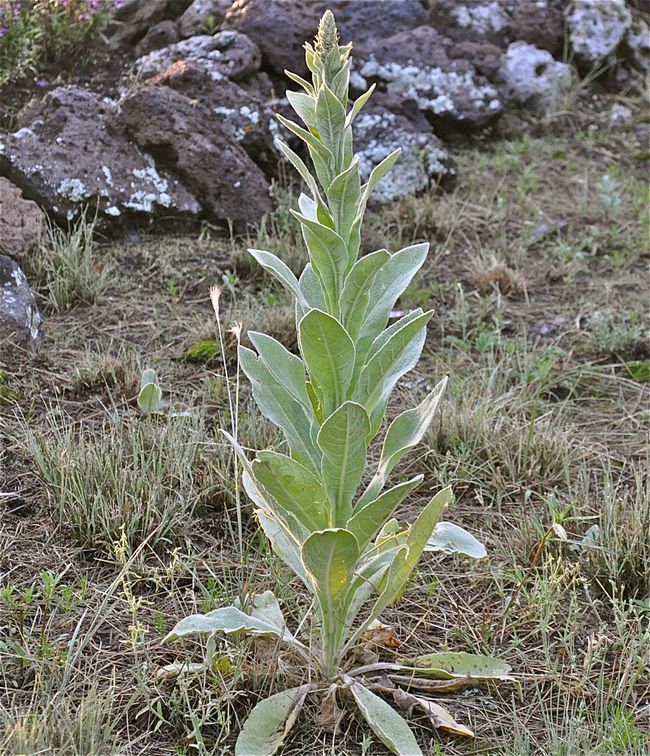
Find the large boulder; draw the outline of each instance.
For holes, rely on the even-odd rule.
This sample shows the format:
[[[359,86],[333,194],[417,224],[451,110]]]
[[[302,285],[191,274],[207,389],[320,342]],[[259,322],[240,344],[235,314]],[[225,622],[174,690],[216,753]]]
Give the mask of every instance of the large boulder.
[[[238,227],[259,221],[265,212],[270,209],[269,186],[263,174],[223,126],[220,118],[207,107],[166,86],[146,86],[121,100],[119,119],[134,141],[143,151],[156,155],[159,164],[172,172],[193,189],[200,199],[204,212],[213,219],[229,219]]]
[[[135,47],[136,55],[143,56],[153,51],[176,43],[180,38],[180,34],[178,24],[171,20],[164,20],[149,29],[143,38]]]
[[[275,75],[282,76],[285,69],[306,73],[303,45],[306,40],[313,39],[320,17],[328,7],[335,15],[342,43],[352,41],[357,49],[362,49],[367,43],[428,23],[427,14],[420,0],[382,0],[381,4],[374,0],[309,0],[237,0],[225,16],[224,28],[236,29],[250,37],[261,49],[264,63]]]
[[[227,77],[234,81],[245,79],[255,73],[260,67],[261,58],[258,46],[246,36],[235,31],[229,30],[210,35],[194,36],[150,53],[136,60],[134,67],[135,73],[141,77],[151,77],[163,72],[176,62],[182,60],[200,63],[210,74],[215,79]]]
[[[0,177],[0,254],[9,256],[16,259],[24,258],[38,244],[44,229],[46,220],[43,212],[35,202],[24,199],[21,190],[5,178]]]
[[[77,86],[55,88],[35,107],[27,112],[18,130],[11,134],[0,135],[0,172],[21,188],[26,197],[34,200],[58,221],[72,220],[86,203],[98,211],[100,221],[160,215],[190,217],[198,216],[201,208],[194,195],[170,173],[158,169],[153,157],[135,146],[115,122],[116,103]]]
[[[379,203],[386,203],[425,191],[443,182],[448,183],[455,175],[455,169],[447,151],[431,129],[421,124],[417,126],[406,117],[379,107],[362,111],[355,121],[355,153],[359,159],[362,180],[367,180],[373,168],[399,146],[401,151],[398,161],[379,183],[372,195],[372,200]]]
[[[545,114],[550,110],[559,97],[571,84],[572,70],[570,65],[556,61],[549,51],[538,48],[522,40],[509,45],[499,72],[499,78],[506,99],[523,105],[536,114]]]
[[[573,0],[567,19],[570,41],[577,60],[586,66],[593,66],[614,53],[623,40],[632,21],[632,15],[624,0],[608,0],[604,3],[599,0]]]
[[[454,43],[427,25],[410,31],[398,33],[386,39],[379,40],[355,64],[354,85],[366,87],[373,81],[388,92],[417,102],[418,106],[439,129],[470,130],[481,128],[496,120],[503,110],[498,92],[465,60],[451,60],[447,52]]]
[[[14,345],[33,352],[38,348],[41,338],[40,328],[41,318],[34,296],[23,272],[16,262],[4,255],[0,255],[0,348],[4,349],[8,346]]]
[[[190,61],[179,61],[158,76],[147,81],[147,86],[167,86],[181,93],[206,107],[217,116],[223,128],[237,141],[256,164],[271,172],[276,165],[279,154],[274,146],[272,128],[273,111],[265,105],[261,98],[238,84],[224,77],[215,79],[211,76],[210,71],[198,63]]]

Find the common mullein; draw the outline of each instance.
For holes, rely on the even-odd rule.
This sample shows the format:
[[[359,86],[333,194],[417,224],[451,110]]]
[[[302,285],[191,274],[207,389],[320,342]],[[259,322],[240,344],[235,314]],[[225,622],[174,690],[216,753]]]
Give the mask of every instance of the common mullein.
[[[261,413],[284,432],[287,453],[264,450],[251,461],[233,436],[226,433],[243,466],[243,484],[268,541],[313,598],[317,632],[307,646],[287,628],[278,600],[269,590],[251,599],[245,608],[233,605],[181,620],[167,639],[196,634],[208,635],[207,664],[215,650],[217,635],[243,634],[274,637],[291,647],[307,666],[309,677],[327,685],[329,698],[350,699],[391,752],[410,756],[422,753],[406,721],[375,691],[377,674],[482,679],[507,677],[508,667],[497,660],[466,654],[438,654],[354,668],[352,651],[387,607],[397,603],[425,549],[483,557],[486,550],[469,533],[440,519],[453,494],[447,487],[427,502],[411,525],[400,525],[393,513],[422,482],[422,474],[390,485],[391,473],[405,454],[421,442],[432,421],[447,381],[444,377],[418,406],[400,413],[385,429],[378,464],[368,462],[370,445],[382,430],[389,399],[399,380],[418,364],[432,311],[415,310],[390,322],[396,302],[426,260],[429,245],[423,242],[392,253],[385,248],[360,256],[362,224],[370,193],[398,158],[399,149],[387,156],[363,182],[353,143],[353,123],[375,87],[349,103],[350,45],[340,46],[332,12],[324,13],[314,45],[304,45],[311,82],[289,71],[287,75],[303,89],[286,95],[304,126],[278,115],[280,122],[305,143],[314,171],[284,142],[279,147],[307,186],[293,213],[300,223],[310,259],[298,279],[274,253],[249,249],[258,263],[284,286],[295,300],[299,355],[293,354],[274,338],[259,332],[247,333],[255,350],[239,347],[240,363]],[[306,696],[316,690],[315,681],[274,695],[256,705],[238,737],[236,754],[274,754],[295,720]],[[402,690],[399,704],[425,709],[434,724],[464,735],[472,734],[439,706]]]

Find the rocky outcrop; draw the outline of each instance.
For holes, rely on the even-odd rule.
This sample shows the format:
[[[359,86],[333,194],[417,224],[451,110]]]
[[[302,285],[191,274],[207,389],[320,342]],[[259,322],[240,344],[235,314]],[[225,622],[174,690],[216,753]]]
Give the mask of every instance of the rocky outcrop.
[[[502,0],[431,0],[430,9],[430,23],[441,34],[457,41],[488,42],[504,48],[510,40],[510,11],[513,3]]]
[[[135,51],[138,56],[143,56],[153,51],[176,43],[180,38],[180,33],[177,25],[174,21],[168,20],[164,20],[149,29],[143,38],[135,47]]]
[[[0,254],[9,256],[18,260],[23,258],[38,245],[44,230],[46,220],[43,212],[35,202],[24,199],[21,190],[5,178],[0,177]]]
[[[80,87],[73,86],[53,89],[37,107],[31,110],[14,133],[0,136],[0,171],[22,189],[25,196],[34,200],[54,218],[63,221],[74,219],[85,203],[97,209],[100,220],[115,221],[130,217],[164,215],[196,218],[202,210],[195,196],[174,176],[158,168],[152,156],[145,150],[137,149],[115,122],[116,104]]]
[[[234,31],[223,31],[215,34],[195,36],[152,52],[135,61],[134,70],[137,76],[145,78],[160,74],[178,61],[191,61],[201,64],[215,80],[225,77],[237,81],[247,78],[259,70],[261,60],[260,51],[257,45],[246,36]]]
[[[561,6],[556,0],[519,0],[515,3],[510,23],[510,35],[513,40],[526,42],[556,55],[561,53],[564,39],[564,18]]]
[[[540,49],[521,40],[508,46],[498,77],[502,85],[505,98],[523,105],[536,114],[544,114],[550,111],[562,93],[570,85],[572,78],[571,66],[555,60],[549,51]]]
[[[145,152],[156,156],[157,163],[191,186],[195,194],[200,200],[203,212],[213,219],[228,219],[238,226],[256,222],[271,208],[268,184],[262,172],[223,127],[220,119],[206,107],[167,86],[149,86],[124,98],[120,104],[119,121],[136,144]]]
[[[41,340],[41,334],[40,330],[41,318],[34,296],[23,272],[16,262],[4,255],[0,255],[0,348],[5,349],[9,346],[15,346],[33,352],[38,348]]]

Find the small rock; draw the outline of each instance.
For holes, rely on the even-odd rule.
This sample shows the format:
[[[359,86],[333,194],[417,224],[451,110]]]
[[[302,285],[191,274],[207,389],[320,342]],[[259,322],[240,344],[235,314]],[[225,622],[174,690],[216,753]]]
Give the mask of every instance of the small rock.
[[[119,119],[137,145],[156,154],[161,165],[180,177],[183,182],[192,187],[201,202],[203,210],[213,220],[230,220],[239,227],[258,222],[271,207],[268,183],[261,171],[223,127],[218,117],[205,106],[166,86],[148,86],[122,99]]]
[[[379,183],[371,196],[375,202],[386,203],[427,190],[444,179],[454,179],[455,169],[447,151],[431,130],[427,133],[417,128],[405,117],[383,109],[362,112],[355,121],[355,140],[356,154],[359,158],[362,180],[367,180],[372,169],[399,146],[401,151],[398,161]]]
[[[632,20],[631,13],[625,4],[624,0],[573,0],[570,12],[567,19],[570,41],[577,59],[586,65],[594,65],[613,53],[624,38]]]
[[[619,103],[615,103],[611,109],[608,118],[608,123],[611,128],[620,128],[633,122],[633,111],[628,107]]]
[[[558,316],[551,321],[547,321],[541,320],[537,322],[533,328],[533,335],[537,337],[547,337],[545,338],[556,336],[562,326],[566,321],[566,317]]]
[[[4,347],[8,345],[14,345],[32,352],[36,351],[40,343],[41,337],[40,329],[41,317],[32,292],[21,268],[7,256],[0,255],[0,344]]]
[[[546,50],[542,50],[526,42],[518,41],[509,45],[498,75],[506,98],[523,105],[536,114],[543,114],[549,111],[560,94],[570,85],[572,77],[571,66],[554,60],[551,54]]]
[[[179,19],[180,32],[182,37],[185,38],[208,32],[211,24],[217,26],[222,23],[228,10],[233,5],[232,0],[194,0]]]
[[[215,80],[224,77],[237,81],[253,74],[259,69],[261,60],[260,51],[256,44],[243,34],[230,30],[216,33],[214,36],[206,35],[195,36],[152,52],[136,60],[133,68],[138,76],[147,78],[160,74],[179,60],[187,60],[199,63],[206,69]]]
[[[128,139],[116,122],[116,104],[78,86],[55,88],[27,115],[17,131],[8,135],[0,135],[0,171],[29,196],[34,198],[47,213],[61,222],[75,218],[84,205],[91,205],[99,214],[100,220],[115,222],[132,216],[155,215],[194,217],[200,212],[200,207],[193,195],[170,174],[157,169],[154,159],[145,151],[138,150]]]
[[[180,37],[178,27],[174,21],[168,20],[164,20],[149,29],[143,38],[136,46],[135,51],[138,56],[143,56],[153,51],[170,45],[178,41]]]
[[[0,177],[0,253],[20,260],[38,244],[44,229],[46,221],[45,215],[36,203],[23,198],[21,190],[5,178]]]
[[[565,219],[555,219],[551,221],[542,223],[533,229],[531,233],[531,239],[536,242],[544,239],[557,232],[562,230],[568,226],[568,221]]]

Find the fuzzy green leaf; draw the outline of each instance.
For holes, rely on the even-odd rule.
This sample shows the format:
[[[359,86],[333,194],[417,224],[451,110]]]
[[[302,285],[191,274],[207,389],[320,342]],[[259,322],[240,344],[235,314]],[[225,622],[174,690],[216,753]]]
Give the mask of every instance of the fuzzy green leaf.
[[[213,634],[219,632],[226,634],[247,634],[264,637],[274,636],[293,641],[293,636],[285,630],[260,619],[246,614],[234,606],[229,606],[216,609],[203,615],[199,614],[191,615],[178,622],[171,632],[165,637],[163,642],[171,641],[190,635]]]
[[[315,127],[316,123],[315,102],[313,98],[309,94],[292,91],[287,91],[286,95],[290,105],[308,127]]]
[[[240,345],[239,352],[241,368],[250,381],[255,401],[265,417],[283,430],[294,457],[303,464],[314,469],[320,469],[320,454],[311,441],[310,421],[303,406],[295,400],[252,350]]]
[[[257,481],[276,501],[281,508],[291,513],[304,527],[308,533],[313,531],[328,528],[331,524],[327,497],[320,482],[312,472],[289,457],[275,452],[261,451],[252,465],[253,473]]]
[[[367,413],[361,405],[347,401],[326,419],[319,432],[317,442],[322,452],[322,479],[334,510],[333,517],[333,525],[343,525],[348,522],[352,511],[351,503],[358,487],[364,471],[370,426]]]
[[[385,492],[377,498],[362,506],[355,507],[353,515],[345,526],[357,537],[361,551],[367,546],[387,520],[410,492],[422,482],[424,475],[419,475],[395,486]]]
[[[306,306],[298,281],[293,273],[284,262],[272,253],[263,250],[249,249],[248,251],[255,260],[268,272],[283,284],[296,298],[304,306]]]
[[[438,383],[430,394],[416,407],[400,414],[393,420],[389,427],[384,440],[379,464],[375,475],[360,500],[359,505],[376,498],[383,488],[390,473],[402,457],[411,449],[421,442],[432,421],[447,383],[447,377]]]
[[[350,684],[350,690],[362,716],[384,745],[394,754],[398,756],[424,756],[409,726],[402,716],[395,711],[388,703],[359,683],[355,681]]]
[[[371,293],[374,289],[374,282],[382,267],[391,257],[387,250],[383,249],[364,256],[356,261],[346,278],[340,301],[340,309],[344,325],[350,336],[354,341],[358,337],[361,326],[367,311]]]
[[[299,334],[301,350],[315,390],[323,409],[324,416],[327,417],[345,401],[354,369],[355,355],[354,345],[343,327],[336,318],[320,310],[314,309],[308,312],[299,323]]]
[[[258,353],[262,361],[272,374],[276,380],[280,382],[293,398],[310,411],[311,405],[305,386],[305,368],[301,359],[287,350],[282,344],[270,336],[250,330],[248,336]]]
[[[314,690],[316,686],[312,684],[307,684],[277,693],[261,701],[254,707],[239,734],[235,747],[235,756],[273,756],[282,745],[286,737],[294,725],[301,710],[308,693]]]
[[[440,522],[436,526],[425,547],[425,551],[439,551],[449,554],[459,554],[478,559],[488,556],[484,545],[471,534],[462,528],[450,522]]]
[[[446,653],[434,653],[420,656],[410,659],[400,659],[400,664],[404,665],[411,671],[440,679],[450,679],[466,677],[471,677],[477,680],[488,680],[493,679],[509,681],[514,679],[510,676],[511,666],[503,660],[485,655],[470,654],[463,652],[448,652]]]

